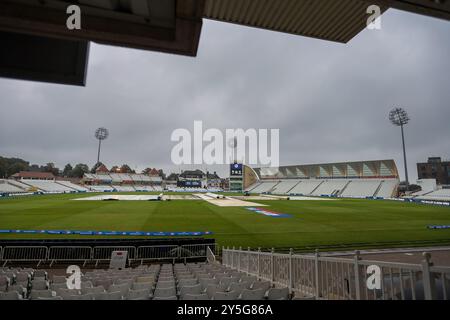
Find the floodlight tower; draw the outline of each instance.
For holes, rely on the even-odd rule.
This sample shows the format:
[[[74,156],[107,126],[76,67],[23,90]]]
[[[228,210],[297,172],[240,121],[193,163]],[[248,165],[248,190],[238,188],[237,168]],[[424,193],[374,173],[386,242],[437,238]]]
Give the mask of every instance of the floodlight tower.
[[[405,171],[405,178],[406,186],[408,189],[409,183],[407,166],[406,153],[405,146],[404,131],[403,127],[408,123],[410,119],[407,113],[404,109],[400,108],[395,108],[390,111],[389,115],[389,119],[391,122],[393,124],[401,127],[402,144],[403,150],[404,165]]]
[[[231,149],[232,147],[232,157],[231,162],[233,163],[237,163],[237,137],[233,137],[228,140],[228,145]]]
[[[109,134],[108,130],[106,128],[100,127],[95,132],[95,136],[98,141],[99,141],[98,148],[97,165],[100,161],[100,154],[101,144],[102,140],[104,140],[108,138]]]

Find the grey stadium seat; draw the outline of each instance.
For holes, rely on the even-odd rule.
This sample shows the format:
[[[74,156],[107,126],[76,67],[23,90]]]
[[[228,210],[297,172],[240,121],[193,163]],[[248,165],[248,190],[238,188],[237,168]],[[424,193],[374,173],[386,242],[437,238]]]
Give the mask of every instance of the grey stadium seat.
[[[52,297],[39,297],[35,300],[62,300],[64,299],[60,296],[56,296]]]
[[[64,276],[60,276],[54,275],[52,279],[52,283],[54,284],[59,283],[66,283],[67,281],[66,277]]]
[[[35,270],[33,274],[33,279],[40,279],[47,280],[48,275],[46,271],[44,270]]]
[[[264,297],[265,292],[264,289],[260,288],[260,289],[253,290],[249,290],[245,289],[243,290],[239,298],[241,299],[239,300],[262,300]]]
[[[108,292],[120,292],[122,296],[126,296],[129,290],[129,284],[122,284],[120,285],[111,285],[108,290]]]
[[[154,282],[155,278],[154,276],[141,276],[136,278],[135,282]]]
[[[92,300],[94,299],[94,295],[92,294],[86,294],[82,295],[70,295],[63,297],[63,300]]]
[[[167,288],[175,287],[175,281],[158,281],[156,285],[156,288],[162,289]]]
[[[107,292],[103,293],[95,294],[94,296],[96,300],[122,300],[122,293],[120,292]]]
[[[198,285],[188,286],[184,286],[180,288],[180,290],[179,295],[182,296],[186,294],[199,294],[203,292],[202,288],[200,284],[196,284]]]
[[[78,290],[72,289],[63,288],[59,288],[54,291],[57,293],[55,294],[64,298],[69,296],[78,295],[80,294]]]
[[[244,277],[241,277],[240,281],[243,282],[241,281],[255,282],[257,281],[257,277],[255,276],[243,276]]]
[[[210,299],[206,293],[201,293],[203,294],[186,294],[182,296],[181,295],[181,300],[210,300]]]
[[[162,298],[167,297],[176,296],[176,291],[175,287],[163,288],[159,288],[157,287],[154,292],[154,297],[157,298]]]
[[[103,286],[107,291],[110,286],[111,286],[113,281],[110,279],[104,278],[94,279],[94,286]]]
[[[215,292],[215,293],[213,297],[214,300],[236,300],[238,297],[238,293],[234,291],[226,292],[222,292],[218,291],[220,292]]]
[[[129,300],[148,300],[150,299],[152,295],[151,294],[150,289],[143,289],[139,290],[130,290],[127,295],[126,299]]]
[[[23,297],[27,297],[28,289],[23,286],[19,284],[14,284],[16,285],[13,285],[8,288],[8,292],[16,291],[14,292],[16,292]]]
[[[52,297],[53,297],[53,292],[55,291],[47,290],[31,290],[30,294],[30,298],[33,300],[38,298],[41,297],[47,298]]]
[[[270,289],[271,285],[272,284],[268,281],[257,281],[253,283],[251,287],[252,290],[260,289],[260,288],[264,290],[264,293],[268,291]]]
[[[21,284],[25,286],[28,286],[29,281],[31,277],[29,273],[27,272],[20,272],[15,274],[15,283],[17,284]]]
[[[103,286],[96,286],[98,287],[87,288],[82,288],[81,291],[82,294],[91,294],[104,293],[105,291],[105,290]]]
[[[197,279],[183,279],[178,282],[178,287],[180,288],[184,286],[192,286],[198,284],[198,283]]]
[[[56,291],[58,289],[67,289],[67,284],[65,283],[54,283],[50,285],[50,289]]]
[[[168,297],[154,297],[153,300],[178,300],[176,296],[170,296]]]
[[[205,294],[206,292],[209,298],[213,298],[215,293],[219,291],[221,291],[221,289],[218,285],[214,284],[211,284],[207,286],[205,290]]]
[[[249,289],[251,284],[252,283],[246,282],[240,282],[238,283],[231,283],[230,287],[229,285],[228,291],[235,291],[239,293],[239,294],[245,289]]]
[[[22,300],[22,297],[15,291],[12,291],[8,292],[0,292],[0,300]]]
[[[286,286],[286,288],[270,288],[268,292],[267,296],[269,300],[288,300],[289,298],[289,290]]]
[[[93,283],[90,281],[82,281],[81,284],[81,288],[91,288],[93,287]]]
[[[154,283],[152,282],[136,282],[132,284],[132,288],[130,289],[134,290],[151,289],[153,289],[154,285]]]
[[[47,290],[49,287],[48,281],[44,280],[32,280],[31,283],[31,288],[34,290]]]
[[[10,278],[8,276],[4,275],[0,275],[0,291],[6,291],[9,286],[11,283]]]
[[[232,284],[230,283],[237,282],[238,282],[238,280],[234,278],[230,277],[225,277],[227,278],[222,278],[219,283],[219,285],[225,289],[226,289]]]
[[[175,281],[175,277],[171,276],[169,277],[163,276],[165,277],[160,276],[159,278],[158,276],[158,282],[168,282]]]
[[[216,285],[218,284],[218,280],[216,279],[199,279],[199,281],[203,289],[206,289],[208,285]]]

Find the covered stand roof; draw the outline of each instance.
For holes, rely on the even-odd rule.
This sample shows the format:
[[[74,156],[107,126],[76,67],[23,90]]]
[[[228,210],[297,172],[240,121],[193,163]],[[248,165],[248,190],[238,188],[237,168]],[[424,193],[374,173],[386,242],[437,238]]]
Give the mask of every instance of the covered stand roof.
[[[444,19],[450,20],[450,0],[444,0],[72,0],[0,0],[0,41],[4,50],[0,50],[0,76],[12,78],[77,85],[85,85],[89,52],[89,42],[93,41],[104,44],[192,56],[196,56],[201,32],[203,18],[343,43],[347,43],[366,27],[368,17],[367,8],[371,5],[379,5],[382,13],[389,8],[393,8]],[[81,8],[81,30],[69,30],[65,24],[68,18],[67,7],[74,4]]]

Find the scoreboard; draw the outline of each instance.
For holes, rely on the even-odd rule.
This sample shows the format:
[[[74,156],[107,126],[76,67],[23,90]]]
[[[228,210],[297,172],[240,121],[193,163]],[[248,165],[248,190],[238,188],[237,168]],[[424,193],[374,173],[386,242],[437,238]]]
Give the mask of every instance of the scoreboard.
[[[243,190],[243,164],[241,163],[234,163],[230,164],[230,183],[229,185],[230,191],[235,192],[242,192]]]
[[[235,176],[242,177],[243,175],[243,165],[239,163],[232,163],[230,167],[230,175],[231,177]]]

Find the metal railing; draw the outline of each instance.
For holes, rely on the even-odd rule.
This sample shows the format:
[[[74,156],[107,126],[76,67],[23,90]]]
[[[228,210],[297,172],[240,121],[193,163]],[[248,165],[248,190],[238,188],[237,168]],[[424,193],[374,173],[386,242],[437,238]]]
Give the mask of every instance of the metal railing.
[[[47,260],[48,252],[48,248],[44,246],[8,246],[3,248],[2,253],[1,260],[6,262],[9,261],[38,261],[38,265],[43,261]]]
[[[56,262],[61,261],[84,261],[85,264],[92,259],[92,248],[88,246],[76,246],[72,247],[60,246],[54,246],[49,248],[47,260],[51,261],[51,265]]]
[[[211,246],[207,246],[206,251],[206,255],[208,263],[212,264],[217,262],[215,254],[216,253],[212,251],[210,247]]]
[[[217,251],[215,242],[207,244],[170,245],[148,246],[142,246],[138,247],[130,246],[97,246],[93,247],[85,246],[53,246],[49,247],[41,246],[10,246],[0,247],[0,259],[5,265],[9,262],[31,262],[38,261],[38,263],[48,262],[51,264],[58,262],[84,261],[84,263],[93,262],[97,265],[100,262],[110,262],[112,251],[127,251],[129,263],[140,260],[142,264],[144,261],[171,260],[186,260],[192,258],[207,258],[209,250],[215,253]]]
[[[172,260],[177,258],[178,254],[177,249],[180,246],[174,245],[168,245],[164,246],[146,246],[138,247],[137,255],[136,259],[141,260],[141,262],[148,260]]]
[[[222,248],[222,263],[227,266],[271,282],[272,284],[287,287],[297,295],[319,299],[346,300],[446,300],[450,299],[450,267],[437,267],[432,264],[430,254],[424,252],[424,259],[421,264],[395,263],[382,261],[362,260],[357,251],[353,258],[331,257],[321,257],[317,251],[315,255],[294,255],[292,250],[287,254],[280,254],[273,252],[267,252]],[[375,277],[378,277],[378,285],[373,285],[377,282]]]

